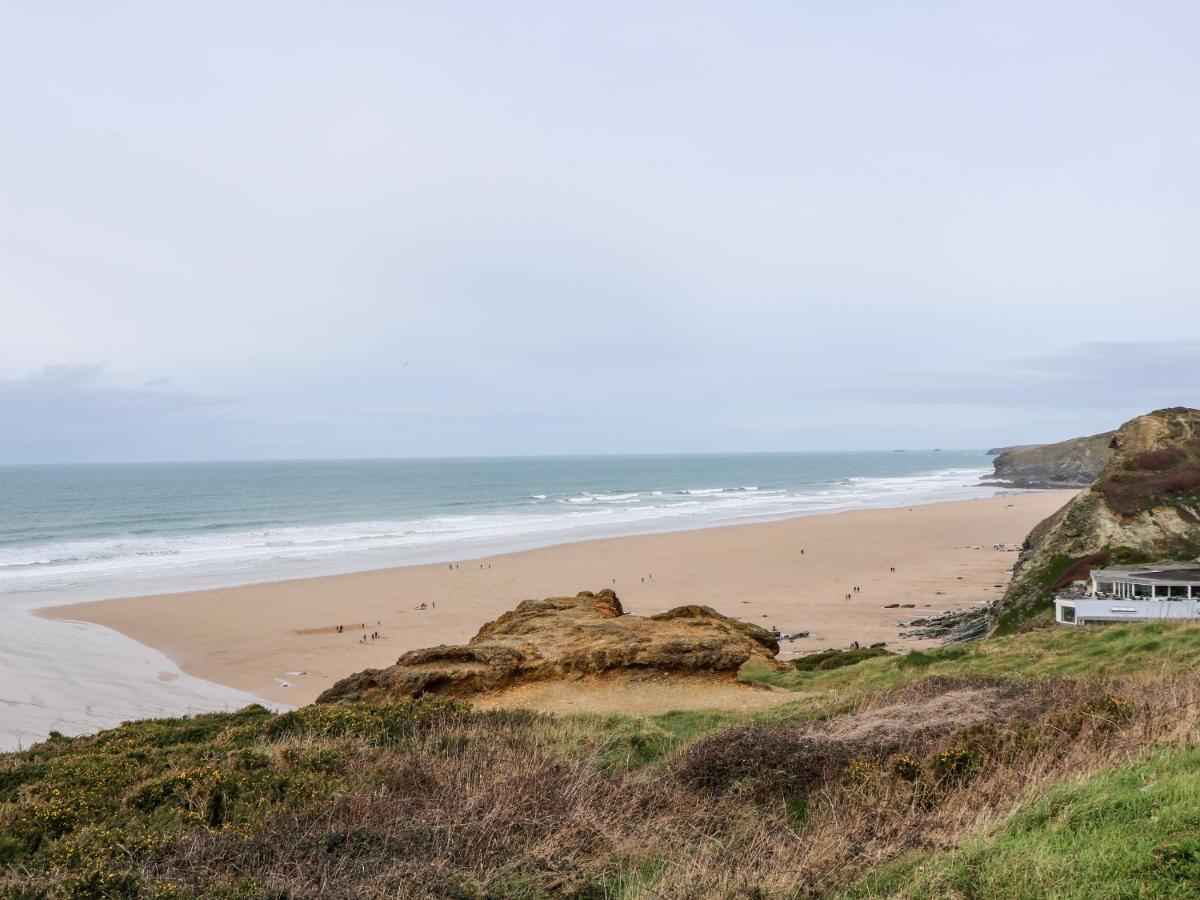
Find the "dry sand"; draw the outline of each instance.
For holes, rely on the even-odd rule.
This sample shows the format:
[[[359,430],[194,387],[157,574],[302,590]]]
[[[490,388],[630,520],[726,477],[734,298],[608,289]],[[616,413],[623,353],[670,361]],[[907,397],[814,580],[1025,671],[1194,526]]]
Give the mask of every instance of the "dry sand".
[[[283,703],[306,704],[336,680],[364,668],[387,666],[406,650],[446,643],[464,643],[486,622],[525,599],[614,587],[628,612],[650,614],[681,604],[703,604],[732,616],[789,633],[811,631],[812,637],[784,644],[784,657],[826,648],[886,641],[891,649],[913,648],[929,642],[899,638],[900,621],[919,615],[976,605],[1001,595],[1017,553],[993,550],[994,543],[1019,544],[1036,523],[1063,505],[1075,492],[1058,490],[897,509],[856,511],[682,532],[588,541],[461,562],[457,568],[439,564],[56,607],[41,611],[44,616],[103,624],[168,655],[187,673]],[[916,609],[885,609],[888,603],[914,603]],[[375,631],[382,637],[362,643],[360,638]]]

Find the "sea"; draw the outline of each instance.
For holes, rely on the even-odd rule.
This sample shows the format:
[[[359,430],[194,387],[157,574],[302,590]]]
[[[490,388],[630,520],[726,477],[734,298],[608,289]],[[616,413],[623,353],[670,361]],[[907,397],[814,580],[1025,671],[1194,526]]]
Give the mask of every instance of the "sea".
[[[237,584],[467,558],[591,538],[690,529],[854,509],[894,507],[992,496],[999,488],[980,482],[991,473],[990,460],[982,450],[425,459],[0,466],[0,597],[27,606]]]

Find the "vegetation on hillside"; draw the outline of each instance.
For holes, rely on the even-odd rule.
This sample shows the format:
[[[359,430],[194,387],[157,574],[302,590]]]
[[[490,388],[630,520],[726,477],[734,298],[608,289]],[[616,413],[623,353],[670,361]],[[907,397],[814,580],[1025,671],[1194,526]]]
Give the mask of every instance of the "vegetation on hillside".
[[[1031,802],[988,837],[972,840],[952,851],[930,855],[914,853],[866,877],[846,891],[847,896],[941,898],[950,896],[1124,898],[1132,897],[1193,898],[1200,894],[1200,749],[1194,748],[1156,753],[1141,761],[1107,771],[1081,782],[1071,780],[1051,790],[1046,796]]]
[[[21,753],[0,756],[0,898],[96,898],[469,897],[920,896],[1125,896],[1113,886],[1144,883],[1165,897],[1195,889],[1194,801],[1200,790],[1195,728],[1200,705],[1200,626],[1153,625],[1104,630],[1041,630],[967,647],[867,659],[836,669],[746,675],[786,680],[798,701],[751,716],[687,713],[645,718],[480,712],[450,700],[310,707],[280,716],[254,706],[236,713],[133,723],[89,737],[52,739]],[[1120,849],[1121,882],[1100,852],[1104,846]],[[1111,809],[1091,826],[1086,814]]]
[[[1113,454],[1094,484],[1038,526],[1027,537],[1011,583],[996,612],[995,632],[1009,634],[1028,622],[1047,618],[1054,593],[1098,566],[1170,560],[1190,561],[1200,557],[1200,411],[1184,408],[1158,410],[1125,423],[1112,437]]]

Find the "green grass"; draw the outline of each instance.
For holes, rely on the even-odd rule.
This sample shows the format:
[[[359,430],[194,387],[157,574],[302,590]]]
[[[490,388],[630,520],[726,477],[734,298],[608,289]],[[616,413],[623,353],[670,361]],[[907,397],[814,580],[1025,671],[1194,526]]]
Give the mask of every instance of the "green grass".
[[[809,704],[829,695],[843,696],[849,692],[892,688],[929,675],[998,677],[1003,678],[1068,677],[1170,673],[1200,666],[1200,623],[1130,623],[1106,628],[1054,626],[1022,634],[863,661],[854,666],[830,671],[796,671],[774,672],[761,667],[744,666],[740,676],[745,680],[802,692]]]
[[[569,743],[568,755],[575,756],[590,754],[599,761],[603,769],[638,768],[658,762],[677,746],[728,726],[740,718],[733,714],[683,710],[645,717],[622,715],[601,716],[581,715],[567,717],[560,721],[575,733],[575,739]]]
[[[793,667],[798,671],[825,671],[855,665],[867,659],[882,657],[892,655],[886,649],[879,647],[868,647],[849,650],[832,649],[811,654],[801,657],[792,661]]]
[[[1080,784],[1062,785],[1016,814],[994,836],[970,843],[955,852],[934,856],[913,855],[858,883],[846,895],[852,897],[909,897],[1100,898],[1200,897],[1200,748],[1155,756],[1150,762],[1100,774]]]

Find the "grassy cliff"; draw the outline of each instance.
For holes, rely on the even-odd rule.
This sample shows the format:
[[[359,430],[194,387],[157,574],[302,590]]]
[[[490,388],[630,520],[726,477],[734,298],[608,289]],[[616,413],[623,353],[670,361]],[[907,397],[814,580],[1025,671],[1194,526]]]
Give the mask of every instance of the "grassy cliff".
[[[1124,424],[1112,437],[1113,454],[1094,483],[1029,534],[1015,570],[1012,582],[997,610],[997,630],[1007,634],[1029,621],[1048,616],[1053,593],[1098,565],[1166,559],[1191,560],[1200,556],[1200,411],[1182,408],[1155,411]]]
[[[22,753],[0,756],[0,898],[589,897],[1006,896],[1135,896],[1185,896],[1197,886],[1194,823],[1200,768],[1194,747],[1200,700],[1200,626],[1155,624],[1105,630],[1049,629],[934,652],[866,658],[838,668],[744,674],[795,691],[795,702],[753,715],[679,713],[647,718],[478,712],[459,702],[440,700],[310,707],[278,716],[255,706],[232,714],[133,723],[86,738],[55,737]]]

